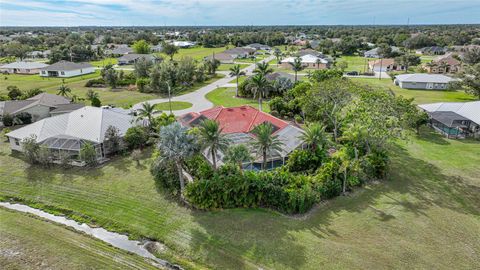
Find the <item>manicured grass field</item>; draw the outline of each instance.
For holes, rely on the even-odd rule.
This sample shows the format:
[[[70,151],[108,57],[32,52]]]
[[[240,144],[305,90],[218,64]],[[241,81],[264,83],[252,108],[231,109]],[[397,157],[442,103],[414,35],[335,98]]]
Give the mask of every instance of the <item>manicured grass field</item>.
[[[134,104],[151,99],[162,97],[161,95],[150,93],[141,93],[137,91],[129,91],[124,88],[115,89],[103,88],[95,88],[85,87],[85,83],[90,79],[101,76],[98,70],[95,74],[91,74],[67,79],[63,80],[67,86],[71,88],[71,94],[84,99],[88,90],[91,89],[98,93],[101,101],[104,105],[109,104],[121,107],[128,108]],[[7,95],[7,90],[6,89],[8,85],[16,85],[22,90],[26,90],[38,87],[48,93],[56,94],[58,92],[58,88],[62,83],[62,79],[54,78],[45,79],[36,75],[8,75],[8,80],[0,80],[0,94]],[[192,87],[176,94],[178,95],[194,91],[219,79],[225,76],[221,74],[216,74],[213,78],[201,83],[197,83]],[[88,101],[82,101],[87,104],[88,104]]]
[[[415,268],[420,269],[473,269],[480,264],[480,218],[480,203],[478,195],[480,191],[480,154],[480,142],[448,140],[423,128],[423,135],[394,147],[388,179],[377,183],[372,183],[348,196],[339,197],[319,206],[302,218],[287,217],[267,210],[237,209],[207,212],[186,209],[163,193],[148,173],[149,159],[143,159],[139,167],[128,157],[119,157],[96,169],[45,169],[30,166],[11,154],[6,143],[0,146],[0,196],[15,197],[72,211],[71,215],[78,216],[83,215],[83,219],[110,229],[129,233],[134,239],[144,236],[162,241],[169,247],[161,256],[177,261],[188,260],[219,269],[349,269]]]
[[[373,58],[366,58],[362,56],[342,56],[338,58],[337,59],[337,64],[341,62],[345,62],[349,65],[348,66],[345,70],[346,72],[351,71],[355,71],[363,73],[368,71],[368,61],[377,60]]]
[[[171,102],[172,110],[180,110],[189,108],[193,106],[193,104],[188,102],[174,101]],[[160,103],[156,104],[155,109],[159,110],[166,111],[170,110],[170,106],[169,102],[163,102],[165,103]]]
[[[3,75],[0,76],[0,94],[7,94],[6,88],[11,85],[17,86],[20,90],[24,91],[35,88],[40,88],[42,89],[52,87],[57,87],[61,85],[63,80],[67,84],[81,81],[85,81],[89,79],[95,78],[100,76],[100,71],[90,74],[69,78],[61,79],[63,78],[45,78],[38,75],[21,75],[17,74]]]
[[[238,82],[239,80],[239,84],[240,84],[248,78],[248,76],[240,76]],[[236,85],[237,80],[236,82],[236,78],[233,79],[233,80],[228,83],[235,83]]]
[[[214,48],[194,47],[192,48],[179,49],[178,53],[174,55],[174,59],[177,60],[181,59],[183,57],[190,57],[196,60],[203,61],[203,58],[212,54],[222,52],[227,49],[224,47]],[[169,56],[166,55],[162,53],[157,53],[165,59],[169,59]]]
[[[221,64],[217,70],[220,71],[229,71],[230,69],[231,68],[236,65],[240,65],[240,66],[241,69],[245,68],[249,66],[248,64]]]
[[[403,96],[407,98],[415,98],[415,103],[420,104],[426,103],[441,102],[461,102],[470,101],[474,100],[474,96],[466,94],[463,90],[425,90],[403,89],[393,84],[392,79],[383,79],[381,80],[373,78],[350,78],[354,81],[373,86],[392,90],[395,94]]]
[[[103,67],[110,64],[110,65],[114,65],[119,63],[118,62],[117,58],[113,58],[109,57],[110,58],[101,59],[103,60],[92,61],[89,63],[96,67]]]
[[[157,269],[140,257],[115,248],[105,243],[61,226],[53,223],[20,213],[11,211],[0,207],[0,269],[128,269]]]
[[[258,108],[258,100],[254,99],[240,98],[235,98],[235,94],[236,88],[227,88],[221,87],[207,94],[206,97],[209,100],[216,106],[234,107],[244,105],[249,105]],[[268,104],[268,100],[264,100],[262,105],[263,111],[268,112],[270,111]]]

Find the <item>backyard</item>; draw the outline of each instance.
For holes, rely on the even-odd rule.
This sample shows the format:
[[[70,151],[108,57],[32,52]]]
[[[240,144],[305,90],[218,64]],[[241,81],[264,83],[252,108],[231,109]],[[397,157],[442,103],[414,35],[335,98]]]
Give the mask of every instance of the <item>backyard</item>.
[[[406,98],[415,98],[415,103],[420,104],[426,103],[443,102],[461,102],[472,101],[476,99],[471,95],[466,94],[463,90],[425,90],[403,89],[395,85],[391,79],[381,79],[381,80],[373,78],[351,78],[353,81],[372,86],[392,90],[395,94],[404,96]]]
[[[206,95],[206,98],[214,104],[214,106],[234,107],[244,105],[249,105],[258,108],[258,100],[254,99],[240,98],[235,98],[235,94],[236,88],[230,88],[220,87]],[[268,104],[268,100],[263,100],[263,111],[268,112],[270,111]]]
[[[78,233],[66,228],[22,213],[6,210],[0,207],[0,236],[0,268],[5,269],[23,269],[27,263],[33,269],[100,269],[158,269],[148,264],[144,259],[113,247],[103,242]]]
[[[400,141],[392,150],[391,167],[387,180],[371,183],[351,194],[321,204],[305,216],[290,217],[266,210],[236,209],[208,212],[190,210],[180,205],[157,186],[148,170],[150,163],[147,151],[139,166],[129,157],[117,157],[100,168],[88,170],[32,167],[11,153],[7,144],[0,144],[0,197],[4,200],[11,198],[39,207],[62,210],[71,217],[113,230],[129,233],[132,238],[146,237],[159,240],[168,247],[160,256],[193,268],[204,266],[223,269],[317,269],[321,267],[327,269],[361,268],[366,269],[409,268],[440,269],[467,269],[479,264],[480,241],[479,202],[480,183],[478,177],[480,173],[480,142],[448,140],[424,128],[421,136],[412,136],[409,142]],[[55,240],[70,237],[64,232],[53,233]],[[43,256],[43,248],[34,256]]]

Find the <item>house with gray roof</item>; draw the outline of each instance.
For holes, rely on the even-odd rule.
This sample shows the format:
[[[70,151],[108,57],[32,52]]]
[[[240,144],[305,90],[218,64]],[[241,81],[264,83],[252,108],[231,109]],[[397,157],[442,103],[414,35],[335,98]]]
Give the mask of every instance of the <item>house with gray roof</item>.
[[[217,53],[205,57],[204,60],[210,60],[215,59],[219,61],[221,62],[219,63],[224,63],[229,64],[234,63],[235,58],[230,54],[226,53]]]
[[[41,69],[40,72],[40,76],[45,77],[58,77],[65,78],[83,75],[93,73],[95,72],[95,68],[91,64],[86,62],[78,63],[71,62],[63,60]]]
[[[379,53],[379,47],[372,49],[365,52],[364,53],[364,57],[371,58],[380,58],[384,57]],[[399,48],[395,46],[391,46],[392,53],[393,52],[400,52],[400,48]]]
[[[40,70],[49,66],[48,64],[37,62],[27,62],[22,61],[18,62],[15,62],[7,64],[0,66],[0,73],[17,74],[39,74]]]
[[[437,131],[449,138],[460,138],[471,137],[480,138],[480,101],[474,101],[470,102],[443,102],[418,105],[421,109],[428,113],[430,117],[430,121],[429,125]]]
[[[134,64],[141,59],[144,59],[153,63],[157,62],[161,60],[162,59],[151,54],[126,54],[118,58],[118,65],[130,65]]]
[[[395,76],[394,84],[402,88],[407,89],[424,89],[439,90],[443,90],[448,89],[448,84],[456,80],[452,78],[444,75],[438,74],[433,74],[418,73],[414,74],[403,74]]]
[[[229,49],[224,51],[223,53],[229,54],[234,58],[246,58],[254,54],[256,50],[252,48],[241,47],[237,47],[235,48]]]
[[[22,143],[25,138],[34,137],[36,142],[46,147],[50,150],[54,161],[59,161],[62,156],[68,155],[72,161],[72,165],[84,165],[79,158],[80,149],[87,143],[92,144],[96,150],[97,158],[99,162],[105,161],[107,156],[110,152],[105,134],[108,128],[112,126],[118,129],[120,137],[123,137],[128,129],[135,125],[134,116],[130,115],[127,110],[113,110],[105,108],[101,108],[86,106],[71,112],[47,118],[13,131],[6,134],[9,140],[10,147],[14,151],[23,151],[22,147]]]
[[[46,93],[42,93],[25,100],[20,100],[6,101],[0,102],[0,116],[2,117],[6,115],[14,116],[23,113],[29,113],[32,117],[32,121],[34,122],[50,116],[50,112],[58,107],[58,106],[63,105],[70,104],[70,99],[60,96]]]
[[[251,43],[253,44],[246,45],[245,48],[251,48],[257,50],[264,50],[268,51],[272,49],[271,48],[270,46],[258,43]]]

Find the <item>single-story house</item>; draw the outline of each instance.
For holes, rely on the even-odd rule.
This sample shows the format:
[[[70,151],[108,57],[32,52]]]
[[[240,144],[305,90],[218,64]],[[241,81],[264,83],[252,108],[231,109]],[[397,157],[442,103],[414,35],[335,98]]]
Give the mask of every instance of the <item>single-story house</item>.
[[[270,73],[266,75],[265,74],[265,78],[269,81],[274,81],[280,78],[286,78],[292,81],[292,83],[295,79],[295,76],[292,74],[287,73],[283,72],[272,72],[274,73]]]
[[[88,106],[86,106],[68,113],[62,114],[47,118],[8,133],[5,135],[8,137],[11,149],[15,151],[23,151],[22,146],[22,140],[29,137],[34,136],[37,142],[45,146],[52,151],[53,159],[58,160],[62,153],[68,154],[73,161],[73,165],[84,165],[80,160],[79,156],[80,150],[85,143],[90,143],[94,146],[97,153],[97,158],[99,162],[104,161],[110,150],[105,145],[105,133],[110,126],[116,127],[119,131],[119,135],[123,137],[128,129],[134,125],[134,117],[126,111],[122,113],[118,110],[113,110]]]
[[[125,65],[134,64],[139,60],[143,58],[144,59],[153,63],[154,63],[160,60],[161,59],[151,54],[135,54],[131,53],[133,54],[126,54],[118,58],[118,65]]]
[[[255,53],[255,49],[242,47],[235,47],[237,48],[228,49],[222,52],[228,54],[229,54],[234,58],[246,58],[254,54]]]
[[[480,49],[480,45],[476,45],[472,44],[471,45],[455,46],[448,47],[451,51],[463,53],[476,48],[479,49]]]
[[[378,72],[399,71],[405,71],[406,67],[402,65],[397,64],[393,58],[386,58],[384,59],[380,59],[368,62],[370,71]]]
[[[308,41],[306,40],[301,39],[297,39],[293,41],[292,44],[296,46],[306,46]]]
[[[246,45],[245,48],[251,48],[257,50],[264,50],[268,51],[272,49],[271,48],[270,46],[258,43],[254,43],[252,44]]]
[[[430,125],[437,131],[449,138],[460,138],[471,137],[480,138],[480,101],[473,101],[471,102],[444,102],[418,105],[419,107],[428,113],[430,117]]]
[[[462,64],[460,61],[453,57],[454,56],[450,53],[443,56],[441,56],[435,59],[429,64],[424,64],[423,66],[427,71],[429,73],[442,74],[451,73],[455,73],[459,72],[462,68]]]
[[[71,101],[67,98],[61,96],[45,93],[41,93],[37,95],[32,97],[25,100],[20,100],[8,101],[0,102],[0,116],[9,115],[13,116],[22,113],[29,113],[32,117],[32,122],[34,122],[50,116],[51,116],[51,112],[60,106],[65,105],[69,105]]]
[[[71,62],[63,60],[41,69],[40,72],[40,76],[45,77],[71,77],[83,75],[93,73],[95,72],[95,68],[91,64],[86,62],[78,63]]]
[[[118,45],[114,45],[113,48],[110,49],[105,51],[106,54],[110,55],[114,55],[114,56],[118,55],[119,56],[128,54],[133,53],[133,49],[127,45],[125,44],[122,44]]]
[[[418,54],[427,55],[442,55],[446,53],[446,48],[437,46],[432,46],[430,47],[425,47],[418,50],[416,50],[417,55]]]
[[[62,114],[69,113],[78,109],[85,107],[85,105],[80,103],[71,103],[69,104],[65,104],[57,105],[54,109],[50,111],[50,116],[54,116]]]
[[[296,56],[300,56],[311,55],[322,58],[326,58],[326,56],[319,52],[315,50],[308,48],[306,49],[302,49],[299,51],[298,52]]]
[[[48,64],[36,62],[26,62],[20,61],[22,62],[15,62],[7,64],[0,66],[0,72],[4,73],[15,74],[39,74],[39,73],[41,69],[49,66]]]
[[[304,68],[321,69],[326,69],[330,67],[329,61],[323,58],[318,57],[310,54],[308,54],[300,57],[301,61],[301,62]],[[280,66],[284,68],[289,68],[293,67],[289,64],[294,62],[296,58],[297,57],[288,57],[282,60],[281,61]]]
[[[364,57],[371,58],[382,58],[383,56],[379,54],[379,47],[366,51],[364,54]],[[400,52],[400,48],[399,48],[395,46],[391,46],[392,52]]]
[[[187,41],[174,41],[171,43],[175,46],[182,48],[188,48],[192,47],[196,45],[195,42]]]
[[[229,64],[234,63],[235,58],[230,54],[224,53],[216,53],[218,54],[213,54],[205,57],[204,59],[206,60],[210,60],[215,59],[219,61],[221,62],[219,63],[225,63]]]
[[[409,89],[433,89],[440,90],[447,89],[449,83],[450,83],[456,80],[445,75],[437,74],[431,74],[417,73],[415,74],[403,74],[395,76],[394,83],[402,88]]]
[[[303,146],[303,141],[301,137],[303,133],[302,129],[297,127],[271,115],[260,111],[250,106],[243,106],[227,108],[220,106],[197,113],[189,113],[179,117],[179,122],[188,127],[197,127],[204,119],[209,119],[217,121],[222,129],[222,133],[232,140],[232,144],[244,144],[248,146],[255,138],[252,132],[257,126],[263,123],[270,123],[273,127],[274,133],[283,144],[280,151],[273,151],[268,154],[268,168],[273,168],[283,164],[291,152],[298,148]],[[257,170],[261,168],[262,158],[256,149],[250,148],[252,153],[256,158],[253,162],[244,164],[244,168]],[[219,152],[217,156],[217,165],[223,164],[224,153]],[[212,158],[207,151],[203,153],[210,162]]]
[[[50,50],[46,50],[44,51],[32,51],[27,53],[27,57],[32,58],[48,58],[51,53],[51,51]]]

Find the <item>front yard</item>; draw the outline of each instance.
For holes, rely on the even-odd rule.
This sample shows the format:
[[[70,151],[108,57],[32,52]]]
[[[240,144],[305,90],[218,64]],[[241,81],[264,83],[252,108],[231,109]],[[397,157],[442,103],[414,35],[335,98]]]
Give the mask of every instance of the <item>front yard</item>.
[[[0,197],[6,200],[12,197],[38,207],[47,206],[62,209],[71,217],[113,230],[129,233],[132,238],[146,237],[159,240],[169,247],[160,256],[190,267],[206,266],[221,269],[316,269],[320,266],[326,269],[346,269],[351,268],[374,269],[399,268],[454,269],[469,269],[479,264],[480,240],[479,202],[480,146],[479,142],[448,140],[423,128],[421,137],[412,136],[410,143],[399,142],[393,151],[388,179],[379,183],[372,183],[348,196],[337,198],[320,205],[303,217],[289,217],[267,210],[234,209],[209,212],[188,210],[162,191],[155,183],[149,172],[150,161],[148,150],[138,166],[129,156],[115,158],[98,169],[77,168],[68,170],[57,168],[46,169],[31,166],[11,154],[7,144],[0,143]],[[61,239],[61,233],[52,233],[50,238]]]

